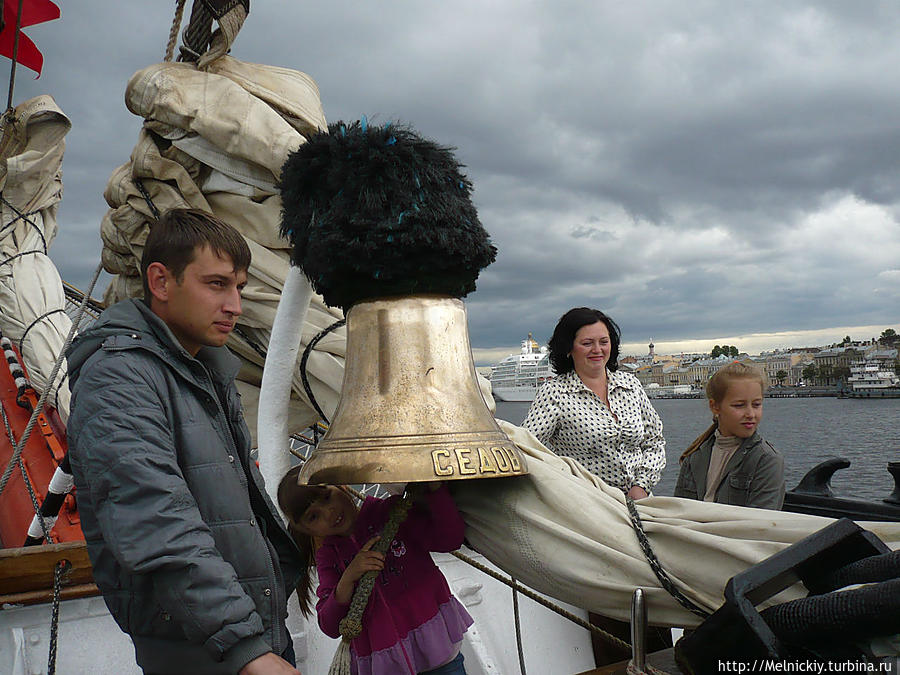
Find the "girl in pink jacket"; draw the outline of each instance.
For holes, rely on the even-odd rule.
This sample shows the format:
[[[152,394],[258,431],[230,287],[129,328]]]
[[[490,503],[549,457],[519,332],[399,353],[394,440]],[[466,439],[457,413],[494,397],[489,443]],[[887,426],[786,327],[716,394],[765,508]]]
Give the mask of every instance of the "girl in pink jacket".
[[[386,499],[366,498],[360,507],[344,489],[334,486],[297,486],[298,467],[292,468],[282,480],[278,490],[279,505],[289,519],[289,529],[307,561],[306,571],[296,586],[302,612],[310,615],[310,568],[314,557],[319,579],[316,609],[321,630],[331,637],[340,637],[339,624],[347,613],[357,581],[370,569],[379,572],[362,618],[362,633],[350,642],[352,671],[361,675],[401,674],[465,675],[460,647],[464,634],[473,621],[461,603],[452,595],[446,580],[429,555],[430,551],[448,552],[456,550],[464,541],[464,523],[446,487],[435,483],[419,503],[413,505],[385,554],[371,550],[387,521],[396,496]]]

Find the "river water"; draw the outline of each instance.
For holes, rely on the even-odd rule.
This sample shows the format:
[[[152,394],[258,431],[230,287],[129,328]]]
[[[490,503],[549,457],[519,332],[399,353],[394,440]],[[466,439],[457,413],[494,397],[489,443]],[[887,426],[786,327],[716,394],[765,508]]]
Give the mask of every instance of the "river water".
[[[766,399],[760,433],[784,455],[787,489],[794,488],[806,472],[824,459],[841,456],[851,462],[851,466],[836,473],[832,481],[832,489],[836,495],[881,500],[893,491],[893,479],[886,469],[888,461],[900,461],[900,399],[843,399],[824,397]],[[712,421],[705,399],[652,399],[653,404],[663,421],[666,443],[667,466],[654,492],[660,495],[672,495],[678,472],[678,458],[683,451]],[[497,417],[520,425],[531,404],[497,401]]]

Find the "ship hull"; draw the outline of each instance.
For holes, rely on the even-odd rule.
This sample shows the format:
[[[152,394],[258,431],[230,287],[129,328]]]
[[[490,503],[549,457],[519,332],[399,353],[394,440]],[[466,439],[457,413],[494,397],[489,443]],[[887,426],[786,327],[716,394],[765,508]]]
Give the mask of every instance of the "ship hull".
[[[495,399],[506,402],[533,402],[536,392],[536,387],[498,387],[491,390]]]

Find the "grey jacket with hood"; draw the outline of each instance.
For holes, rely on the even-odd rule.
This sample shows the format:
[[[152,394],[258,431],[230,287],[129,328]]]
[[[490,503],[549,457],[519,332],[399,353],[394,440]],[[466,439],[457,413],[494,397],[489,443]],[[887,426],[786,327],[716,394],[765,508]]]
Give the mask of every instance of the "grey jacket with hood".
[[[714,503],[781,510],[785,498],[784,459],[757,431],[752,436],[744,440],[727,463],[725,473],[715,493]],[[707,486],[707,475],[716,434],[713,434],[694,452],[683,460],[673,495],[703,501]]]
[[[82,527],[98,585],[113,617],[134,642],[138,665],[152,673],[236,673],[251,660],[269,651],[279,654],[287,647],[286,600],[300,573],[299,553],[264,490],[263,479],[249,454],[250,440],[234,381],[240,361],[225,348],[202,347],[195,359],[180,345],[166,325],[141,300],[127,300],[108,308],[88,331],[77,338],[67,354],[73,399],[67,433]]]

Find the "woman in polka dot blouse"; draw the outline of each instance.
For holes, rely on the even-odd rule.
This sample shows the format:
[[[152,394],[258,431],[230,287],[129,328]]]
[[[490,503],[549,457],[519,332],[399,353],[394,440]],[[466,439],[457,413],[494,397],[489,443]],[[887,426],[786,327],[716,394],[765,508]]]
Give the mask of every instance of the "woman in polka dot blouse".
[[[614,321],[599,310],[582,307],[569,310],[560,319],[549,342],[550,362],[557,376],[540,387],[523,425],[545,445],[558,454],[575,459],[595,475],[635,499],[645,498],[659,480],[666,463],[662,423],[636,376],[618,370],[620,331]]]

